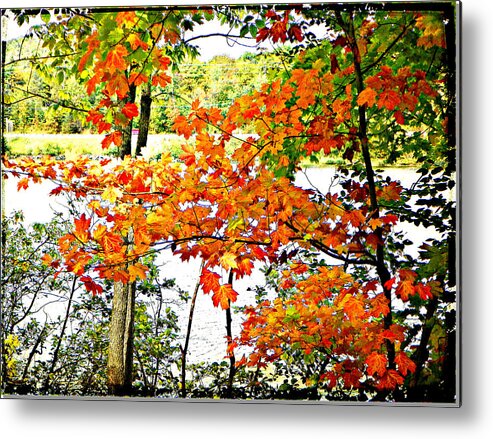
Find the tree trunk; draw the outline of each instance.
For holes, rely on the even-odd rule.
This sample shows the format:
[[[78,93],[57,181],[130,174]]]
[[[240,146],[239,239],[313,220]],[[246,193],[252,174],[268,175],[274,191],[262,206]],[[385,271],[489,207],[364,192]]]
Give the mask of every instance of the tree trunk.
[[[72,305],[73,299],[77,284],[77,278],[78,277],[74,276],[65,316],[62,327],[57,344],[56,345],[51,364],[47,375],[45,380],[44,387],[44,393],[47,393],[49,391],[50,383],[50,379],[55,369],[58,359],[59,351],[64,338],[68,322],[70,318],[70,313]]]
[[[136,287],[135,282],[124,284],[120,282],[115,282],[114,289],[113,305],[110,324],[109,335],[108,370],[108,385],[110,394],[118,396],[130,395],[132,386],[132,371],[133,355],[134,311]]]
[[[134,319],[136,286],[135,282],[124,284],[120,282],[115,282],[109,332],[108,362],[107,369],[109,394],[117,396],[130,395],[132,388],[132,380],[134,337]],[[119,157],[123,159],[126,155],[132,155],[132,147],[131,143],[132,135],[132,120],[129,125],[123,129],[123,137]],[[126,101],[131,103],[135,103],[136,93],[136,85],[130,85],[129,94]]]
[[[131,143],[132,135],[132,120],[130,120],[129,124],[123,128],[122,133],[123,133],[122,140],[122,144],[120,150],[120,158],[124,158],[125,156],[132,155],[132,147]],[[136,96],[136,85],[130,85],[129,89],[129,93],[126,102],[129,103],[134,103]]]
[[[140,156],[142,149],[146,147],[147,143],[149,127],[151,111],[152,100],[150,86],[147,90],[142,92],[140,107],[139,132],[138,136],[137,141],[135,156]]]
[[[377,200],[375,178],[372,161],[370,154],[367,127],[366,106],[358,106],[359,129],[358,136],[360,141],[362,154],[364,160],[369,193],[369,199],[372,212],[372,218],[378,218],[380,214],[380,208]],[[384,248],[382,231],[381,227],[377,227],[375,233],[379,240],[376,251],[376,269],[390,310],[384,318],[384,329],[390,328],[393,322],[392,311],[392,302],[391,289],[386,286],[387,281],[391,278],[391,276],[385,262],[385,253]],[[337,14],[341,26],[347,34],[354,55],[355,81],[358,94],[364,90],[364,80],[360,60],[361,58],[355,32],[354,25],[351,17],[346,28],[344,21],[340,13]],[[386,340],[386,345],[388,356],[388,369],[395,369],[395,345],[390,340]]]
[[[200,280],[198,280],[196,284],[194,292],[192,297],[188,321],[187,330],[185,339],[184,346],[180,346],[181,352],[181,394],[182,398],[186,398],[187,393],[186,388],[186,366],[187,356],[192,327],[194,312],[197,298],[200,287]],[[204,262],[201,263],[200,272],[201,272],[204,265]]]
[[[229,356],[229,372],[226,393],[226,398],[233,398],[233,386],[234,378],[236,371],[235,363],[236,363],[235,357],[233,351],[228,352]],[[229,306],[226,310],[226,328],[228,348],[233,339],[232,332],[232,321],[231,306],[231,302],[229,299],[228,302]],[[232,285],[233,281],[233,271],[230,269],[228,283]]]

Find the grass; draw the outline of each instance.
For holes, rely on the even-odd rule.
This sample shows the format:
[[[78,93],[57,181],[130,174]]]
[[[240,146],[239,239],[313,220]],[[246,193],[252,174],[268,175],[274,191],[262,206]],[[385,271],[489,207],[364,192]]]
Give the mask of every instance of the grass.
[[[63,156],[69,159],[82,155],[101,156],[114,154],[114,150],[102,151],[101,144],[104,135],[82,134],[32,134],[28,135],[22,134],[9,134],[5,136],[8,151],[13,156],[37,156],[44,155]],[[181,146],[184,141],[180,136],[172,134],[151,134],[148,138],[148,144],[143,153],[144,158],[150,158],[158,156],[164,152],[168,152],[176,159],[181,153]],[[318,162],[311,162],[308,158],[302,161],[302,167],[321,167],[347,165],[340,152],[336,152],[330,156],[321,156]],[[377,157],[373,158],[374,167],[416,167],[417,163],[412,156],[405,156],[400,158],[398,163],[390,165]],[[240,141],[233,139],[228,149],[233,149],[239,146]]]
[[[101,141],[104,136],[96,135],[52,135],[48,134],[44,135],[31,135],[14,134],[5,136],[8,149],[11,155],[15,156],[30,155],[34,156],[39,155],[63,155],[69,159],[82,154],[95,155],[102,155]]]
[[[88,155],[95,156],[110,155],[113,153],[112,149],[104,151],[100,145],[104,135],[80,134],[63,134],[59,135],[47,134],[26,135],[22,134],[10,134],[5,137],[8,150],[12,156],[21,156],[25,155],[32,156],[46,155],[61,156],[71,159],[81,155]],[[144,157],[153,157],[168,150],[175,157],[180,154],[182,140],[178,136],[172,135],[150,135],[148,141],[148,146],[143,152]]]

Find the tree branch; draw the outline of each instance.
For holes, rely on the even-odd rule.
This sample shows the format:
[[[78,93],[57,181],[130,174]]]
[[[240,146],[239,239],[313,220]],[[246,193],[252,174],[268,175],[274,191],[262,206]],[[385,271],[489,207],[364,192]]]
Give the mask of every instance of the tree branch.
[[[11,87],[28,94],[31,95],[23,98],[13,102],[5,102],[2,97],[2,105],[9,106],[14,105],[27,99],[34,98],[36,97],[51,102],[64,108],[70,109],[70,110],[88,113],[88,110],[63,103],[64,102],[57,101],[48,96],[33,92],[11,84]]]

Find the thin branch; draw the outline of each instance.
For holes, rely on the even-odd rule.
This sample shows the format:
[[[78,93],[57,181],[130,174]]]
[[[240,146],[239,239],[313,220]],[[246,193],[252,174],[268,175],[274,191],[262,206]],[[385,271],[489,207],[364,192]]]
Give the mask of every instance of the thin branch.
[[[40,56],[21,58],[10,61],[3,64],[4,67],[10,66],[10,65],[26,61],[32,62],[41,60],[46,59],[59,58],[68,57],[74,55],[80,54],[82,52],[74,52],[70,53],[57,55],[52,55]]]
[[[70,109],[76,111],[88,113],[90,111],[85,109],[77,107],[72,106],[55,100],[48,96],[33,92],[14,85],[11,85],[12,88],[19,90],[30,95],[30,97],[26,97],[22,99],[12,102],[2,102],[2,105],[9,106],[14,105],[27,99],[36,97],[51,102],[60,106],[64,108]]]

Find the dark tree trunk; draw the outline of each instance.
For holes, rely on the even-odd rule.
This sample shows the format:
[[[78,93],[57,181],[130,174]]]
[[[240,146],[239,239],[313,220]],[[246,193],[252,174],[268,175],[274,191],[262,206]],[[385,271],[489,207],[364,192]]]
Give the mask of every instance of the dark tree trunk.
[[[129,124],[123,128],[122,133],[123,133],[122,140],[122,144],[120,148],[120,158],[124,158],[126,156],[132,155],[132,128],[133,124],[131,119]],[[136,85],[130,85],[129,89],[129,93],[126,102],[129,103],[134,103],[136,96]]]
[[[378,204],[376,192],[375,175],[371,158],[370,153],[367,128],[366,106],[358,106],[359,131],[358,135],[364,160],[369,193],[370,205],[373,218],[378,218],[380,214],[380,208]],[[379,243],[376,250],[376,268],[390,311],[384,318],[384,326],[386,329],[390,328],[393,322],[392,313],[392,302],[391,289],[386,286],[387,281],[391,278],[391,276],[385,262],[385,251],[382,236],[382,229],[377,226],[375,233],[379,239]],[[337,13],[340,24],[347,34],[354,56],[354,64],[356,80],[356,86],[358,94],[364,90],[364,79],[360,60],[361,58],[355,34],[354,24],[351,17],[346,25],[340,13]],[[395,346],[390,340],[386,340],[386,345],[388,356],[388,369],[395,369]]]
[[[235,357],[233,352],[229,352],[229,362],[230,362],[228,379],[226,393],[226,398],[233,398],[233,386],[234,376],[236,372],[235,361],[236,363]],[[229,306],[226,310],[226,330],[228,346],[233,340],[232,333],[232,322],[231,305],[231,301],[228,301]],[[232,285],[233,281],[233,273],[234,272],[230,271],[229,276],[228,283]]]
[[[140,104],[139,134],[138,135],[135,156],[139,156],[143,148],[147,147],[147,142],[148,136],[152,101],[152,99],[149,88],[148,90],[142,93]]]

